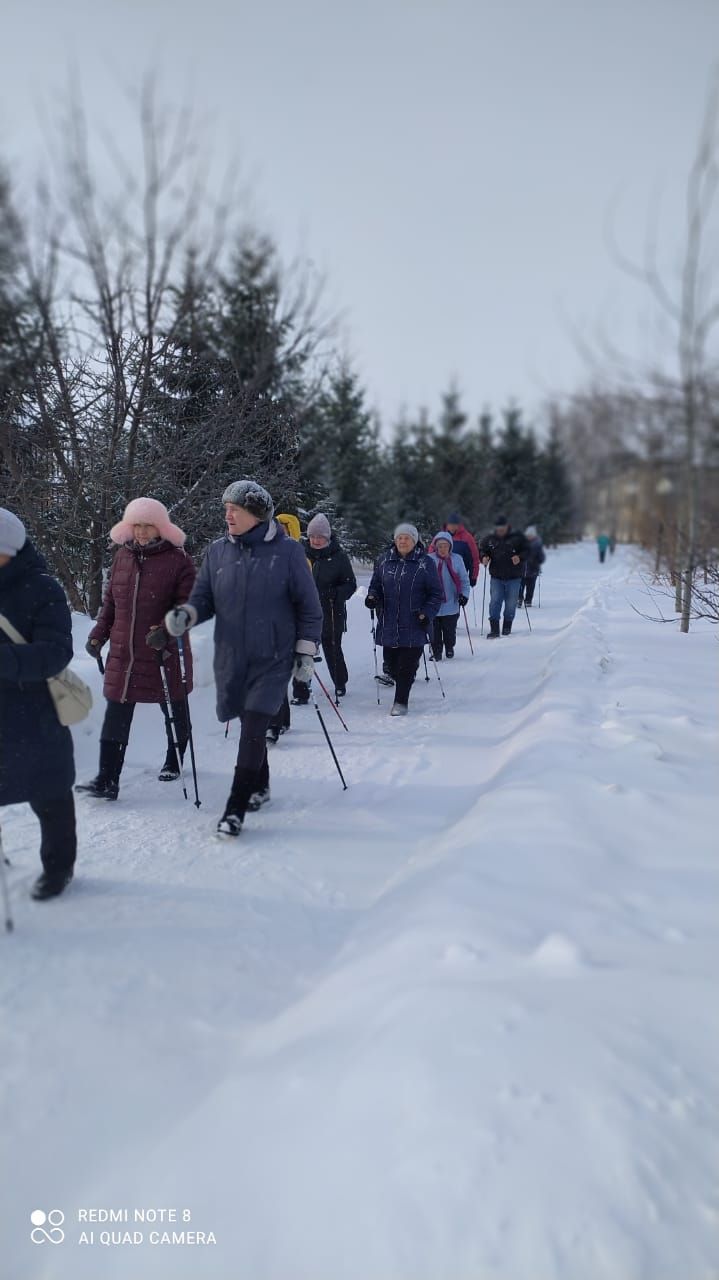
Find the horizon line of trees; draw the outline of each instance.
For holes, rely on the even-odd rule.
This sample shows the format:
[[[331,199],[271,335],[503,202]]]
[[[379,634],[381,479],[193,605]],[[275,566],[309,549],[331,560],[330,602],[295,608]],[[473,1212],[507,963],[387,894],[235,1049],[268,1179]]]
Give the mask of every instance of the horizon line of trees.
[[[249,475],[268,487],[278,508],[307,517],[324,509],[353,555],[370,560],[387,542],[399,520],[411,520],[428,539],[455,510],[473,532],[483,534],[503,510],[516,528],[534,524],[549,545],[592,530],[618,533],[634,485],[646,510],[631,530],[656,556],[655,573],[673,580],[683,627],[698,565],[717,562],[715,483],[719,459],[719,380],[715,366],[695,353],[690,386],[661,372],[638,387],[592,384],[569,397],[549,399],[535,425],[524,421],[520,407],[510,402],[495,419],[487,409],[471,419],[454,384],[441,395],[438,411],[406,414],[386,434],[355,372],[335,346],[333,327],[321,313],[321,283],[303,266],[284,267],[270,237],[236,219],[231,198],[213,205],[193,168],[184,119],[173,130],[161,123],[149,88],[141,108],[142,174],[117,166],[115,191],[98,190],[84,122],[74,114],[64,124],[54,183],[47,180],[32,216],[21,210],[7,173],[0,180],[0,501],[17,512],[65,587],[73,607],[96,614],[109,559],[108,531],[131,498],[145,493],[162,500],[187,533],[190,551],[199,555],[221,526],[220,496],[229,481]],[[654,488],[626,478],[650,472]]]

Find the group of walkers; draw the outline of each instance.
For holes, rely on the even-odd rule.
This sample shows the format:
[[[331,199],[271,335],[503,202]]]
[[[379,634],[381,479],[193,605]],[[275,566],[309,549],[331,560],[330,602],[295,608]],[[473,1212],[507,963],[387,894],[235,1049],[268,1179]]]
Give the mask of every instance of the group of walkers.
[[[290,705],[307,705],[321,647],[336,705],[347,694],[348,672],[341,644],[347,627],[347,603],[358,588],[352,565],[323,513],[311,518],[304,542],[295,515],[275,515],[271,495],[253,480],[230,483],[222,496],[227,532],[209,545],[198,574],[184,547],[185,537],[159,501],[147,497],[131,500],[109,537],[117,547],[100,610],[85,647],[104,672],[105,715],[101,726],[97,775],[75,789],[97,800],[116,801],[136,704],[153,702],[162,710],[168,748],[157,778],[168,783],[180,777],[192,733],[188,698],[194,681],[189,631],[214,617],[214,670],[219,721],[240,720],[239,744],[230,790],[216,829],[220,835],[238,836],[247,815],[270,799],[268,748],[290,724]],[[0,508],[0,805],[29,801],[40,822],[42,873],[31,891],[37,900],[59,895],[72,878],[76,852],[73,749],[70,731],[58,722],[46,680],[64,670],[72,655],[71,619],[65,596],[14,514]],[[478,544],[453,512],[426,549],[412,523],[398,524],[391,545],[377,558],[364,603],[371,612],[374,644],[383,648],[383,681],[395,687],[391,716],[406,716],[411,689],[427,642],[435,661],[454,658],[458,622],[484,563],[490,575],[489,639],[509,634],[519,600],[530,606],[544,553],[536,528],[515,532],[504,515],[497,518],[493,532]],[[1,628],[5,617],[28,643],[15,644]],[[109,640],[110,650],[103,668],[102,650]]]

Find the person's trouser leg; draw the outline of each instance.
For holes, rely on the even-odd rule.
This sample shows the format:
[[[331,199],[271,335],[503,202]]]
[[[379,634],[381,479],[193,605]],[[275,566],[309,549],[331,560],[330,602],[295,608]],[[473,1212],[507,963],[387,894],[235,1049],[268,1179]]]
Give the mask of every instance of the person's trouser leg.
[[[505,581],[504,586],[504,623],[511,625],[516,612],[520,586],[521,586],[521,579],[510,579]]]
[[[442,619],[442,625],[445,647],[447,654],[453,653],[456,646],[457,627],[459,614],[445,615]]]
[[[326,620],[323,626],[321,642],[330,678],[335,688],[345,688],[348,680],[348,673],[342,650],[342,624],[335,619],[334,629],[330,620]]]
[[[497,578],[490,578],[490,592],[489,615],[490,622],[499,623],[505,598],[505,581]]]
[[[160,706],[164,717],[167,741],[167,749],[165,766],[179,768],[180,763],[177,759],[173,738],[173,728],[181,756],[183,760],[189,738],[189,730],[186,704],[184,698],[180,700],[172,700],[170,705],[173,721],[171,725],[166,703],[164,699]]]
[[[291,722],[291,716],[288,696],[285,694],[282,703],[278,712],[271,722],[271,724],[281,730],[286,730],[290,728]]]
[[[240,714],[241,730],[236,764],[230,794],[226,804],[224,817],[231,813],[242,820],[246,813],[249,800],[253,793],[269,786],[269,767],[267,758],[266,735],[272,716],[261,712],[248,711]]]
[[[433,622],[432,647],[435,658],[441,658],[443,651],[444,638],[443,619],[436,616]]]
[[[40,854],[44,871],[49,875],[56,876],[72,873],[76,857],[77,845],[74,800],[71,790],[63,795],[50,799],[30,802],[31,808],[39,820],[41,831],[41,843]]]
[[[536,576],[527,576],[524,581],[524,600],[527,605],[532,605],[533,597],[535,591],[537,578]]]
[[[387,647],[383,647],[383,671],[394,680],[396,680],[397,662],[397,656],[400,650]]]
[[[130,731],[135,709],[135,703],[123,703],[108,700],[100,734],[100,740],[116,742],[126,746],[129,740]]]
[[[391,652],[396,655],[395,662],[395,702],[407,706],[412,685],[414,681],[423,650],[422,646],[421,647],[399,648]]]

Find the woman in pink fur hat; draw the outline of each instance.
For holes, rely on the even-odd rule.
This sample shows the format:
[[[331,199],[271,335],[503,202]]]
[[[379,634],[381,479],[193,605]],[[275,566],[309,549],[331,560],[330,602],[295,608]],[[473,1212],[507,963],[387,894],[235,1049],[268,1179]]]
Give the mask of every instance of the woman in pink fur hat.
[[[113,562],[101,609],[85,648],[96,659],[109,638],[110,648],[105,667],[104,693],[108,703],[100,737],[100,760],[98,776],[76,789],[101,799],[115,800],[136,703],[159,703],[165,718],[167,737],[167,757],[158,777],[165,782],[179,777],[180,767],[172,741],[158,659],[162,655],[167,676],[178,745],[183,756],[188,738],[187,721],[177,646],[160,626],[166,612],[188,600],[196,576],[193,562],[184,549],[185,533],[171,522],[165,505],[153,498],[140,497],[127,504],[122,520],[110,530],[110,540],[119,546]],[[192,687],[192,664],[189,643],[185,642],[188,693]]]

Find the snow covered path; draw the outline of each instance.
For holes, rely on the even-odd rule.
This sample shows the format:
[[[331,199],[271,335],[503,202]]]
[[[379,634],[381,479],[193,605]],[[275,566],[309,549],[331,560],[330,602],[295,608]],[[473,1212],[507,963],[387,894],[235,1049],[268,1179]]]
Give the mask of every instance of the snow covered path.
[[[419,675],[406,720],[389,720],[390,691],[377,709],[368,616],[358,596],[350,605],[348,735],[322,697],[322,710],[351,789],[343,793],[313,709],[293,709],[293,729],[271,752],[273,803],[248,821],[238,844],[220,843],[210,835],[228,789],[234,746],[214,719],[210,627],[195,637],[200,688],[192,700],[203,806],[198,813],[177,788],[154,781],[164,738],[158,710],[138,711],[118,804],[79,800],[80,857],[76,882],[57,903],[32,904],[25,893],[37,870],[37,828],[28,809],[2,814],[17,932],[1,941],[3,1161],[4,1277],[22,1280],[495,1280],[715,1280],[719,1270],[717,1059],[710,989],[717,972],[715,855],[710,846],[716,794],[716,641],[709,628],[686,637],[637,616],[647,603],[631,550],[600,567],[591,544],[552,552],[542,579],[542,608],[516,620],[513,636],[488,645],[473,627],[475,658],[460,639],[457,660],[440,666],[446,697]],[[189,1209],[192,1219],[171,1228],[215,1233],[217,1244],[156,1244],[131,1218],[136,1207]],[[29,1213],[62,1208],[66,1237],[62,1245],[31,1243]],[[101,699],[76,736],[79,776],[94,774]],[[82,1224],[79,1209],[128,1208],[127,1223]],[[102,1245],[101,1229],[143,1233],[142,1242]],[[93,1244],[78,1244],[82,1228],[95,1231]],[[77,652],[89,626],[79,619]]]

